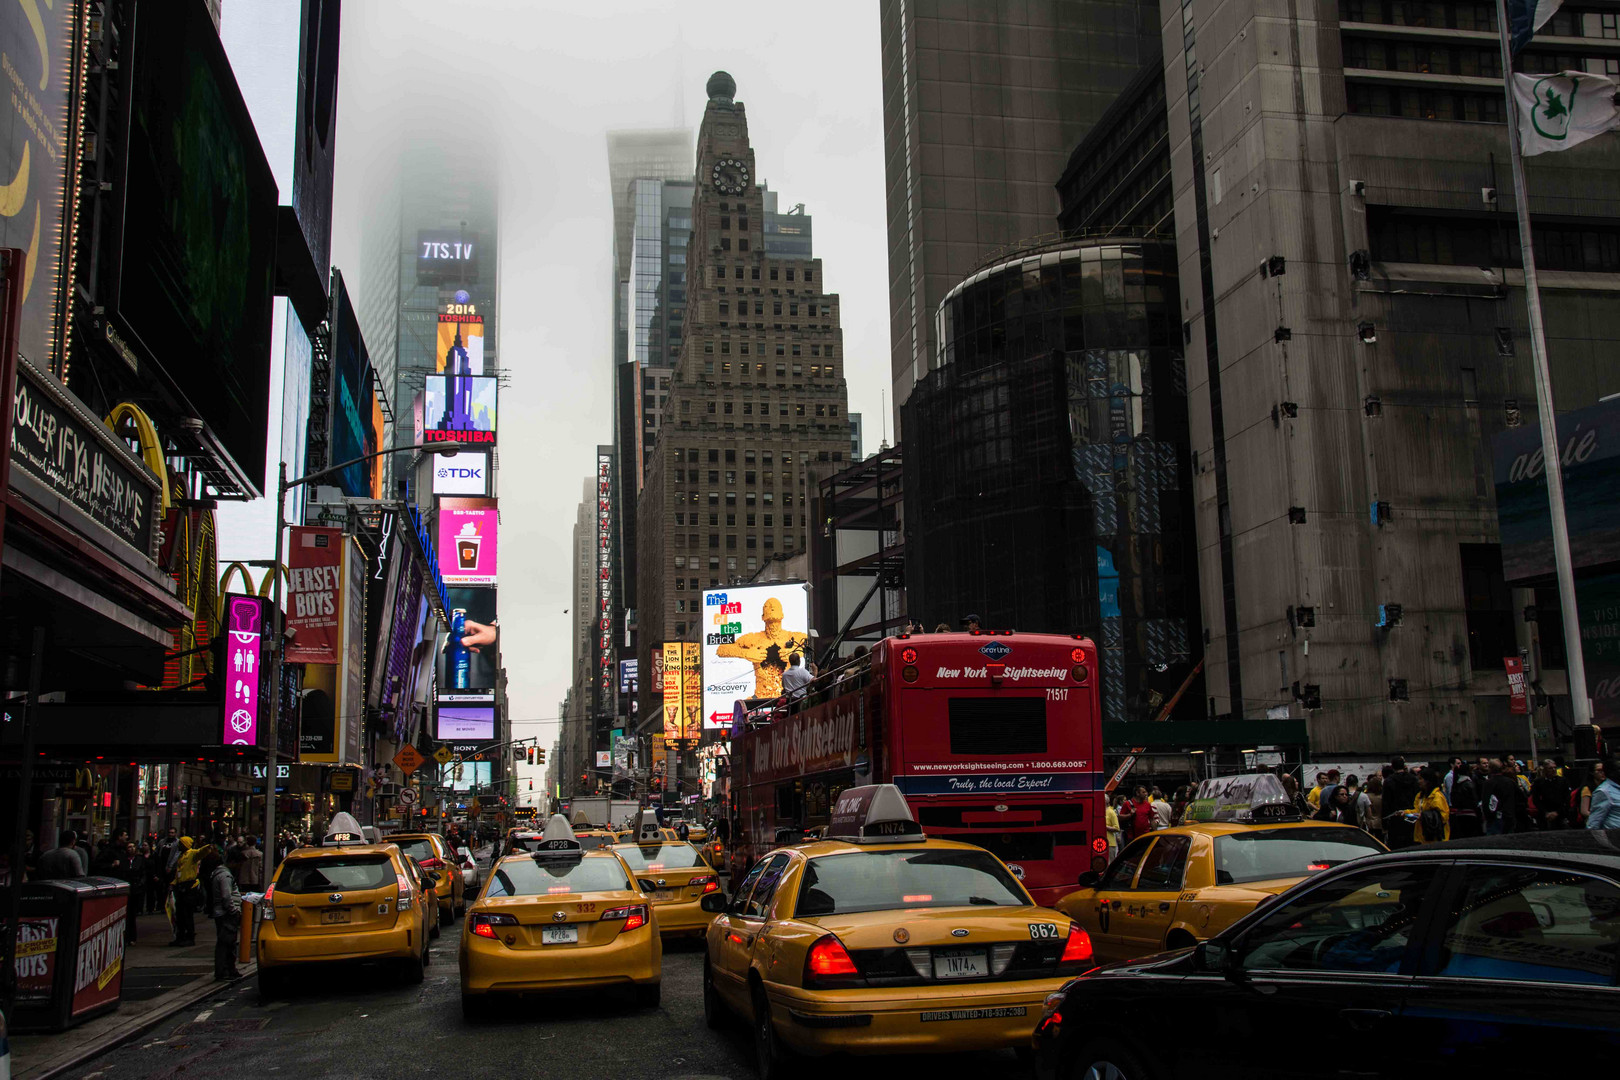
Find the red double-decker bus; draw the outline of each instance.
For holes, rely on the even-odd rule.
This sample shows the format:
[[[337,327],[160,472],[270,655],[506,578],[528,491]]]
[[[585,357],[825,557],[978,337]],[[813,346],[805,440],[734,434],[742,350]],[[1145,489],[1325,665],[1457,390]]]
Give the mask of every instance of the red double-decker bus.
[[[903,791],[927,834],[982,845],[1008,863],[1041,904],[1049,904],[1076,887],[1077,878],[1106,847],[1096,647],[1083,636],[983,632],[902,636],[878,642],[864,665],[827,673],[801,697],[754,705],[734,727],[731,749],[731,872],[740,876],[765,850],[828,824],[830,808],[845,787],[892,782]]]

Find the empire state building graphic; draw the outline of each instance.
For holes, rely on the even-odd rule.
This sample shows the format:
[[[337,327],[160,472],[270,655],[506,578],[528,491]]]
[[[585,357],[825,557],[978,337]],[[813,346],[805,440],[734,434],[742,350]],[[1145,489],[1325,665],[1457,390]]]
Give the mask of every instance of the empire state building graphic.
[[[459,325],[446,356],[444,367],[445,391],[442,412],[434,426],[439,431],[468,432],[476,430],[472,407],[473,379],[470,356],[463,342]]]

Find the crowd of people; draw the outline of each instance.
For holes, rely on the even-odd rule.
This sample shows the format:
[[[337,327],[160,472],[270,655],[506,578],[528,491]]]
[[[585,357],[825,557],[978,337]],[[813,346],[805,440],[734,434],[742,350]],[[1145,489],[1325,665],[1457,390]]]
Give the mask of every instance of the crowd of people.
[[[1521,759],[1482,757],[1471,763],[1459,757],[1446,762],[1411,766],[1398,755],[1376,773],[1363,777],[1331,768],[1315,773],[1313,786],[1305,790],[1293,773],[1278,769],[1280,782],[1302,819],[1340,822],[1360,827],[1392,849],[1463,837],[1570,828],[1620,829],[1620,759],[1577,767],[1549,757],[1533,768]],[[1132,839],[1180,820],[1196,789],[1194,785],[1181,786],[1169,797],[1159,788],[1140,785],[1131,792],[1114,792],[1105,811],[1110,860]]]

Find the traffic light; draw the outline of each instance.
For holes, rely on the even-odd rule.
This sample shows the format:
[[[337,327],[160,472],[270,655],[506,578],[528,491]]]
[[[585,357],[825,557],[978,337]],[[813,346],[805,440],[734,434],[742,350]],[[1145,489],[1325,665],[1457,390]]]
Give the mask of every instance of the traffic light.
[[[532,765],[536,763],[536,751],[534,747],[529,747],[527,750],[527,758],[528,764]]]
[[[538,748],[536,751],[536,762],[539,764],[546,764],[546,752],[544,748]]]

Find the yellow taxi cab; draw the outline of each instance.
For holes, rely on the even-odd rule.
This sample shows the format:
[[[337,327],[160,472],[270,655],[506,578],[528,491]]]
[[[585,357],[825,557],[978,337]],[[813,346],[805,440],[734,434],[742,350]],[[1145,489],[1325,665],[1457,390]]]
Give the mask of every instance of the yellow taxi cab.
[[[260,994],[269,998],[284,989],[289,976],[307,965],[349,961],[397,963],[405,983],[421,983],[428,960],[429,929],[436,925],[437,913],[431,890],[434,874],[421,875],[415,862],[391,842],[367,844],[358,823],[348,814],[337,814],[320,846],[298,847],[281,864],[264,894],[256,954]]]
[[[465,883],[460,873],[454,871],[455,861],[445,840],[440,835],[429,833],[396,833],[390,835],[389,840],[399,846],[403,853],[416,860],[423,870],[431,872],[439,879],[433,890],[438,907],[440,925],[450,925],[458,914],[465,910]]]
[[[893,784],[846,789],[834,805],[828,839],[771,851],[750,869],[729,899],[715,892],[700,902],[717,916],[708,929],[703,974],[705,1020],[717,1028],[728,1012],[744,1017],[752,1026],[759,1073],[768,1080],[792,1068],[797,1054],[949,1052],[1028,1047],[1045,998],[1069,978],[1095,967],[1087,934],[1062,914],[1037,905],[1017,878],[993,854],[972,845],[926,838]]]
[[[1203,781],[1183,816],[1183,824],[1136,838],[1106,869],[1080,875],[1081,889],[1063,896],[1055,906],[1088,932],[1099,963],[1110,963],[1191,946],[1220,932],[1254,908],[1315,873],[1354,859],[1387,850],[1380,842],[1353,825],[1300,819],[1275,775],[1254,774]]]
[[[688,821],[688,832],[687,841],[697,846],[702,846],[708,838],[708,828],[698,821]]]
[[[628,987],[641,1007],[656,1007],[660,1000],[662,947],[651,899],[652,883],[640,881],[611,849],[585,850],[562,815],[553,815],[538,850],[506,856],[492,868],[481,895],[470,908],[464,925],[460,953],[461,997],[464,1017],[478,1019],[489,996],[564,990]]]
[[[665,839],[654,821],[650,826],[644,824],[641,837],[634,842],[616,844],[610,849],[623,860],[634,875],[655,885],[651,898],[661,935],[666,937],[688,935],[703,936],[714,916],[700,907],[704,895],[717,894],[720,888],[716,872],[704,859],[700,850],[690,843]],[[653,816],[653,811],[645,811],[650,820]]]

